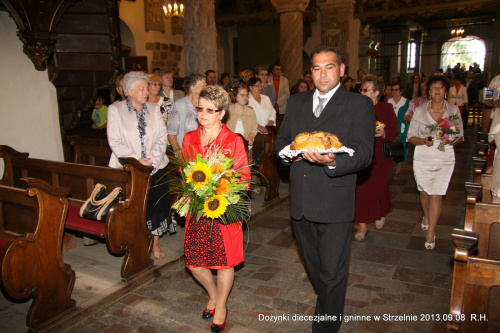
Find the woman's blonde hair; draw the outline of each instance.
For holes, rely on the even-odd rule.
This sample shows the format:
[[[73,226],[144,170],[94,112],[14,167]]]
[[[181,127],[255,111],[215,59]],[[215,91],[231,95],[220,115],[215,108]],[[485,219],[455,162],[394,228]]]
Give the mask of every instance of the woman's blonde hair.
[[[214,104],[215,107],[219,110],[227,110],[229,103],[228,93],[222,88],[217,86],[208,85],[203,88],[200,93],[198,97],[198,102],[202,98]]]

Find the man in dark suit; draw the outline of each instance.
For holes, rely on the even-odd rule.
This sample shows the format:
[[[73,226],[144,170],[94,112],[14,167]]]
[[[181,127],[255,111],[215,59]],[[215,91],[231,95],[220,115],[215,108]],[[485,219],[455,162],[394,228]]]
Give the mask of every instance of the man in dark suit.
[[[290,211],[295,237],[317,297],[315,315],[322,316],[319,322],[313,321],[313,332],[337,332],[340,327],[346,292],[350,253],[351,231],[351,222],[354,216],[356,173],[371,164],[374,142],[375,113],[373,102],[365,96],[346,91],[340,81],[345,69],[340,51],[334,46],[320,46],[311,53],[311,69],[316,89],[294,95],[290,97],[286,115],[274,143],[275,152],[279,152],[293,141],[295,136],[303,132],[322,131],[337,135],[343,145],[355,150],[354,155],[329,153],[324,155],[319,154],[317,150],[309,150],[291,163],[290,174]]]

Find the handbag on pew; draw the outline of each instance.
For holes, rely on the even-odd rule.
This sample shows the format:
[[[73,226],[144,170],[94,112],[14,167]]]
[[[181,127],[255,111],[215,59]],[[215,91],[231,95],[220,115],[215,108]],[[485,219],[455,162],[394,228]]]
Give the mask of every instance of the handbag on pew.
[[[385,158],[388,158],[402,156],[404,153],[404,148],[403,144],[400,139],[397,136],[396,138],[389,142],[383,142],[383,153]]]
[[[105,222],[110,209],[116,203],[125,199],[123,195],[121,187],[114,188],[112,192],[108,194],[105,186],[98,183],[95,187],[91,195],[80,208],[79,215],[80,217],[92,220],[98,221]]]

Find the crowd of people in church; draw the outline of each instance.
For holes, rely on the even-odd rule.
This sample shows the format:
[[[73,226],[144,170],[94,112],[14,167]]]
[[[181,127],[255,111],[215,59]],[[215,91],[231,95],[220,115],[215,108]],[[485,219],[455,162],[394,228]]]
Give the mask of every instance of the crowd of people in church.
[[[407,162],[408,142],[414,145],[413,171],[419,192],[423,215],[419,225],[427,234],[424,247],[431,251],[435,246],[435,232],[441,210],[441,201],[447,190],[454,168],[454,146],[462,142],[471,107],[482,101],[483,86],[480,70],[475,66],[466,71],[456,68],[427,77],[424,73],[411,75],[408,83],[400,82],[398,77],[385,84],[382,76],[371,75],[361,68],[354,77],[349,76],[346,69],[316,68],[314,64],[292,87],[284,75],[280,63],[269,66],[258,64],[253,70],[245,69],[238,74],[222,73],[218,78],[215,70],[207,69],[205,73],[193,73],[186,76],[182,85],[174,86],[174,72],[156,69],[149,73],[131,72],[118,76],[112,96],[107,99],[116,101],[106,107],[105,96],[98,96],[92,111],[92,128],[107,128],[109,144],[113,152],[110,167],[118,167],[117,158],[125,155],[135,157],[142,163],[153,167],[152,186],[148,199],[147,224],[153,236],[153,254],[158,261],[165,257],[158,241],[163,234],[175,232],[176,222],[170,211],[166,167],[169,162],[167,152],[179,159],[186,151],[188,143],[202,152],[223,134],[231,137],[231,141],[222,140],[223,144],[244,155],[249,163],[258,158],[251,150],[268,132],[267,126],[277,126],[281,120],[286,130],[295,129],[293,114],[297,112],[297,101],[308,96],[330,94],[340,89],[354,95],[367,96],[360,99],[373,107],[369,113],[380,125],[373,125],[369,157],[366,167],[349,169],[349,173],[357,174],[351,222],[357,225],[354,240],[363,241],[367,235],[369,223],[375,223],[375,229],[383,229],[386,215],[393,210],[390,187],[391,180],[401,177],[402,166]],[[209,300],[202,316],[206,319],[213,318],[212,332],[218,332],[224,328],[227,311],[225,305],[234,277],[234,267],[244,260],[241,248],[226,245],[236,236],[222,226],[217,231],[227,257],[208,258],[208,263],[198,258],[200,243],[194,240],[201,235],[201,240],[214,230],[202,230],[188,219],[185,224],[189,248],[185,249],[187,266],[209,294]],[[335,168],[335,153],[321,157],[307,153],[295,161],[306,159],[310,162]],[[494,117],[500,109],[495,109],[490,140],[500,145],[500,116]],[[397,156],[386,156],[384,149],[398,139],[402,147],[402,153]],[[500,161],[489,163],[497,173],[493,183],[500,184]],[[217,287],[211,279],[210,269],[218,269]],[[316,118],[320,119],[322,109],[316,117],[317,101],[312,99]],[[313,55],[329,54],[336,51],[325,49]],[[496,76],[491,85],[500,84],[500,76]],[[455,128],[454,132],[444,130],[439,126]],[[259,191],[259,186],[251,186],[249,190]],[[335,88],[329,85],[337,80],[339,84]],[[319,108],[325,109],[320,97]],[[325,80],[333,72],[332,81]],[[284,134],[280,128],[278,139]],[[495,196],[496,202],[500,202],[500,196]],[[302,228],[300,222],[294,230]],[[323,85],[329,86],[323,92]]]

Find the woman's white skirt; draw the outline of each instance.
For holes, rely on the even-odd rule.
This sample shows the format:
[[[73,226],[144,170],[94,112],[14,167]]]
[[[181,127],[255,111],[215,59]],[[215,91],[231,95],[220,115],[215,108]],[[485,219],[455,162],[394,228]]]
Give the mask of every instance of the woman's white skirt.
[[[453,146],[449,145],[445,145],[445,151],[443,152],[437,149],[440,142],[439,140],[434,140],[434,145],[430,147],[423,145],[419,145],[415,147],[413,165],[414,174],[417,185],[419,191],[423,191],[429,195],[445,195],[454,169],[455,161],[455,156]]]

